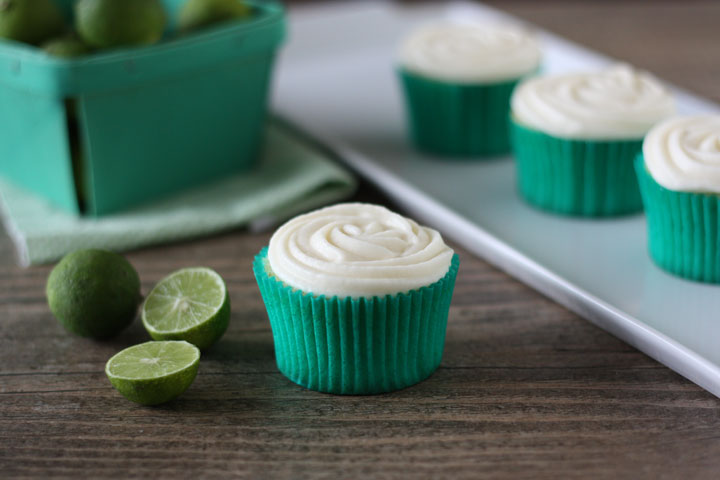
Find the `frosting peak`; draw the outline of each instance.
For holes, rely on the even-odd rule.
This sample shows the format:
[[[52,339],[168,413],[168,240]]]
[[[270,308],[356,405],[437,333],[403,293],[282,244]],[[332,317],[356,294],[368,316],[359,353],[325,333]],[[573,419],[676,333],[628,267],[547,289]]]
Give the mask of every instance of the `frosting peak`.
[[[522,124],[559,137],[589,139],[641,139],[653,125],[673,114],[675,109],[671,94],[653,77],[646,73],[637,71],[626,65],[621,64],[597,73],[577,73],[537,77],[524,81],[516,88],[511,102],[513,118]]]
[[[710,115],[680,116],[669,119],[654,127],[645,138],[643,145],[643,153],[645,166],[657,183],[671,190],[713,193],[720,193],[720,114]]]
[[[540,49],[535,39],[522,29],[514,26],[500,25],[439,23],[423,27],[417,30],[407,38],[400,50],[400,62],[403,67],[412,72],[453,82],[470,83],[496,82],[515,79],[532,72],[537,69],[540,61]]]
[[[271,238],[268,253],[269,265],[274,275],[289,286],[318,295],[362,297],[380,296],[404,292],[429,285],[441,279],[447,273],[454,253],[443,241],[439,233],[380,206],[357,203],[348,203],[325,208],[294,218],[280,227]]]

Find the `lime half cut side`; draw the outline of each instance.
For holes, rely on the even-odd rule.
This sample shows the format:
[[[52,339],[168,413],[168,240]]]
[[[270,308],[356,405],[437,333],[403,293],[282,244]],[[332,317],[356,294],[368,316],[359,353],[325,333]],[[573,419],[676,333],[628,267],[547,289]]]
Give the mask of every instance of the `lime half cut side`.
[[[124,396],[130,400],[145,405],[156,405],[172,400],[184,392],[193,383],[198,370],[200,355],[199,349],[190,343],[183,341],[151,341],[127,348],[110,358],[106,365],[105,372],[112,385]]]
[[[230,315],[230,300],[225,283],[218,273],[204,266],[178,270],[161,280],[149,293],[142,307],[142,321],[150,336],[156,340],[184,340],[204,349],[216,342],[224,333],[228,326]]]

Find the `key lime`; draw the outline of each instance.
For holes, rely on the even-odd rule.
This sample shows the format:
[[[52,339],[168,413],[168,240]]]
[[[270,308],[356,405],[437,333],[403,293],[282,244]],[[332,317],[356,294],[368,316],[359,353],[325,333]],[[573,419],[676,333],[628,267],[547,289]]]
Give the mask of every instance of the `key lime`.
[[[153,44],[160,40],[164,32],[166,20],[165,12],[160,0],[78,0],[75,6],[75,22],[78,33],[83,41],[90,46],[98,48],[109,48],[125,46],[136,46]]]
[[[0,37],[33,44],[38,44],[61,33],[65,27],[61,12],[52,0],[0,0]]]
[[[47,42],[42,45],[43,50],[50,55],[65,58],[70,58],[84,55],[90,52],[90,49],[80,40],[74,36],[67,36],[53,39]]]
[[[124,396],[130,400],[145,405],[156,405],[172,400],[184,392],[193,383],[198,371],[200,352],[198,348],[185,341],[151,341],[124,349],[109,359],[106,365],[105,372],[112,385]]]
[[[183,6],[180,12],[178,20],[178,26],[181,31],[189,31],[203,28],[218,23],[241,18],[249,17],[252,12],[252,8],[247,4],[240,0],[188,0]]]
[[[178,270],[161,280],[149,293],[142,307],[142,320],[146,329],[154,340],[185,340],[204,350],[215,342],[224,334],[228,326],[230,315],[230,300],[225,283],[218,273],[208,268],[197,267]]]
[[[46,293],[50,309],[54,315],[67,330],[84,337],[103,338],[113,336],[128,326],[134,319],[141,299],[139,276],[130,263],[119,254],[103,250],[87,249],[73,252],[65,256],[52,270],[46,283]]]

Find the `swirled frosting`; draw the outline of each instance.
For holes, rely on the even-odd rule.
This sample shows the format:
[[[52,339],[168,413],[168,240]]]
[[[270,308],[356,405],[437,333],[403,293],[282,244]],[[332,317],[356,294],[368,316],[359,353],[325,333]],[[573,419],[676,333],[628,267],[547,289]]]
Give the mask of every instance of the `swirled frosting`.
[[[463,24],[443,23],[422,27],[410,35],[400,48],[400,64],[409,71],[434,78],[463,83],[481,83],[496,82],[518,78],[537,69],[540,61],[540,49],[534,37],[518,27],[502,25]]]
[[[369,297],[404,292],[432,284],[440,279],[448,272],[454,252],[443,241],[439,233],[380,206],[357,203],[347,203],[324,208],[295,218],[282,225],[271,237],[268,252],[269,266],[275,276],[289,286],[318,295],[349,297]]]
[[[513,118],[520,123],[553,135],[566,138],[599,139],[641,139],[651,127],[674,113],[674,102],[670,92],[649,74],[637,71],[626,65],[617,65],[597,73],[578,73],[537,77],[524,81],[516,88],[511,101]]]
[[[720,115],[679,116],[667,120],[652,128],[643,141],[643,154],[646,167],[657,183],[671,190],[713,193],[720,193]]]

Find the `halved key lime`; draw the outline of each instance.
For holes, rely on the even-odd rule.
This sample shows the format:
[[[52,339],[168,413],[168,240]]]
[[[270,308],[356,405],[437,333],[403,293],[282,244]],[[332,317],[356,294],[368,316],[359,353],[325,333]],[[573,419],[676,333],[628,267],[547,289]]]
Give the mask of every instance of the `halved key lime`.
[[[197,267],[178,270],[161,280],[149,293],[142,307],[142,320],[146,329],[154,340],[185,340],[202,349],[209,347],[221,337],[227,328],[230,317],[230,300],[225,283],[218,273],[208,268]]]
[[[192,384],[198,371],[200,352],[198,348],[185,341],[151,341],[124,349],[112,357],[106,364],[105,372],[111,383],[120,393],[130,400],[145,405],[157,405],[173,399],[180,395]]]

